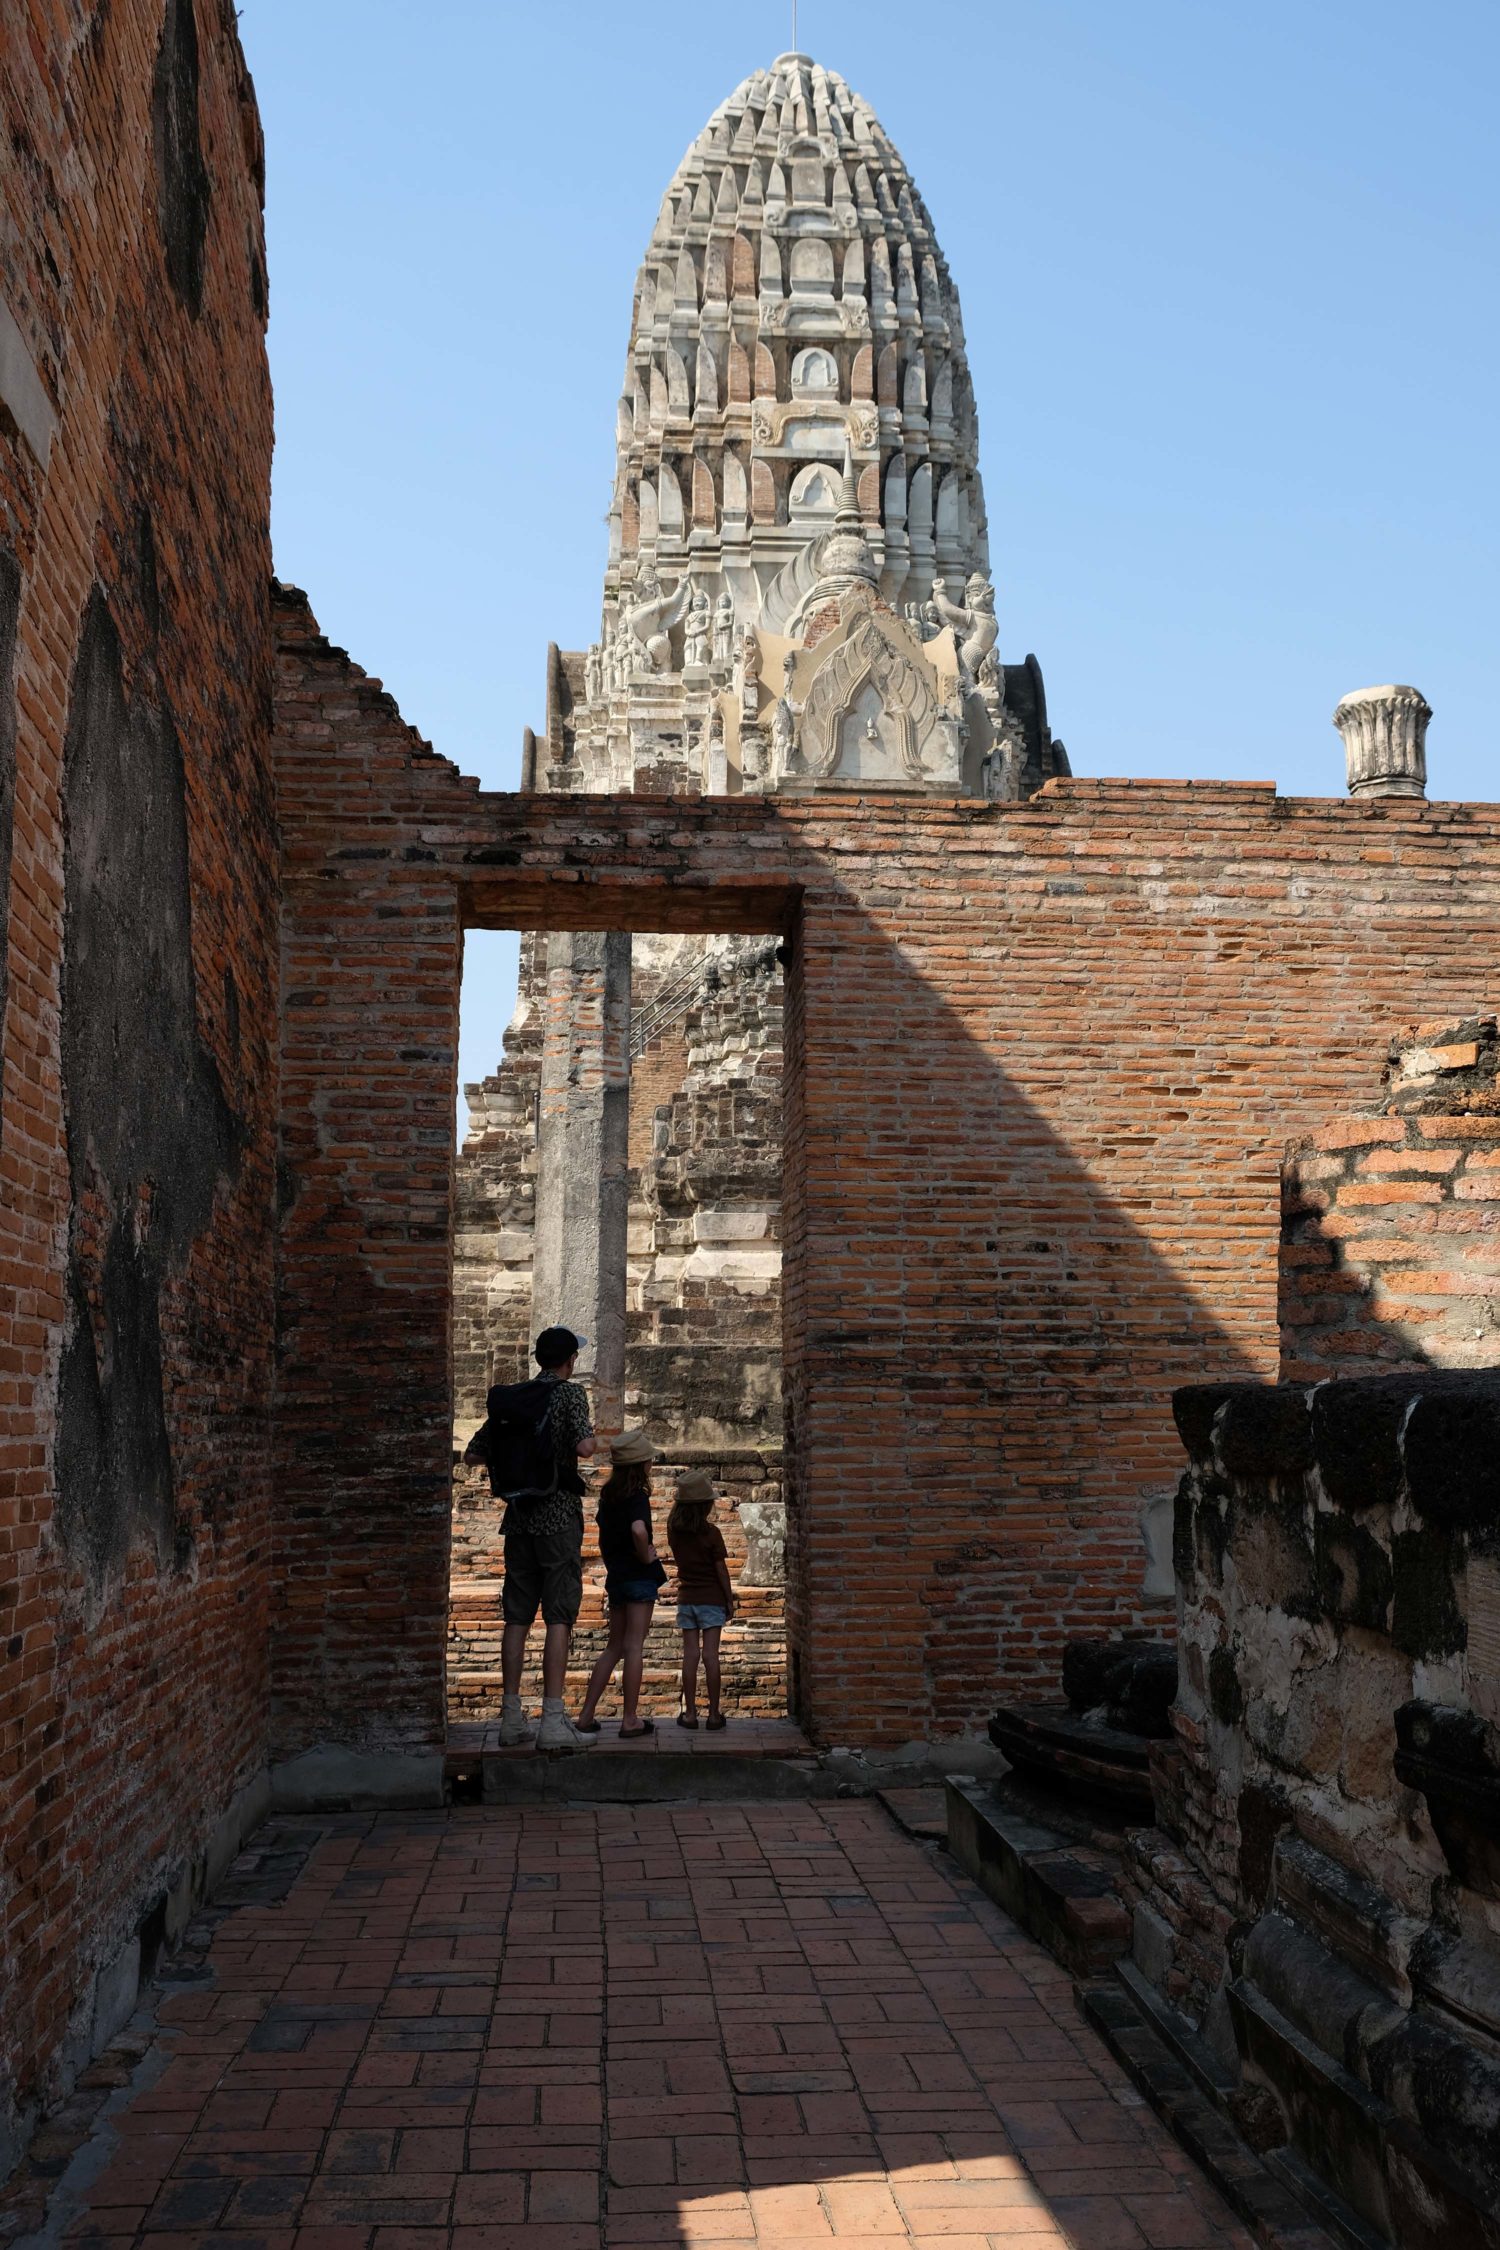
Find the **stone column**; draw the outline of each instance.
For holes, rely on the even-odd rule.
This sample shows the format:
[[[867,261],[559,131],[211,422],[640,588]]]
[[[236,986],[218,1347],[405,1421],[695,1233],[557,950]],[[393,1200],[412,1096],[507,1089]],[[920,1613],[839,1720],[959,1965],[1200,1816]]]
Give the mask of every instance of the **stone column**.
[[[618,1431],[622,1416],[625,1344],[631,941],[628,933],[554,933],[549,937],[537,1143],[536,1207],[532,1288],[533,1331],[561,1322],[589,1337],[579,1370],[591,1379],[597,1427]]]
[[[1387,685],[1350,692],[1339,703],[1332,718],[1344,741],[1349,794],[1356,796],[1426,797],[1425,736],[1432,711],[1419,691],[1407,685]]]

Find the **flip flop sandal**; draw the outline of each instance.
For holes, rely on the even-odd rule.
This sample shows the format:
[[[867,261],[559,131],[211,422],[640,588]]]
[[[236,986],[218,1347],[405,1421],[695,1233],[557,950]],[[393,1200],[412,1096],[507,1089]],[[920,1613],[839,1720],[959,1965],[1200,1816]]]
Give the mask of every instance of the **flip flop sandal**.
[[[630,1740],[653,1734],[655,1730],[654,1723],[651,1719],[647,1718],[642,1720],[638,1728],[634,1729],[627,1729],[622,1725],[619,1730],[621,1739]]]
[[[707,1731],[723,1731],[727,1726],[727,1717],[723,1714],[709,1716],[705,1723]]]
[[[690,1730],[696,1731],[699,1726],[698,1718],[680,1714],[677,1718],[676,1722],[679,1727]]]
[[[592,1736],[601,1732],[600,1723],[596,1720],[586,1722],[579,1720],[574,1722],[575,1732]]]

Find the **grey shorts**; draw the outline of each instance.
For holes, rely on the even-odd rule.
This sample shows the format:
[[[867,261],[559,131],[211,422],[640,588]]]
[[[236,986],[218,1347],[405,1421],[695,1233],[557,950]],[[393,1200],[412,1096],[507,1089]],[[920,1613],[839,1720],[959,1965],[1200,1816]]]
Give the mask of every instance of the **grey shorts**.
[[[677,1626],[680,1631],[705,1631],[719,1629],[727,1624],[728,1614],[725,1607],[715,1604],[693,1603],[680,1603],[677,1612]]]
[[[513,1530],[504,1537],[504,1578],[501,1612],[505,1623],[530,1626],[540,1608],[544,1624],[575,1625],[582,1597],[581,1534],[569,1525],[535,1531]]]

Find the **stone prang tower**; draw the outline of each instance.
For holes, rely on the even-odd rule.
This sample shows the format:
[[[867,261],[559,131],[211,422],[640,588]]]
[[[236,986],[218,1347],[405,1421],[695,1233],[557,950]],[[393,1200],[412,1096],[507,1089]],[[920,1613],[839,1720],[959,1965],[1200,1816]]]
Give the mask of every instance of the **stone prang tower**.
[[[1000,665],[976,418],[958,297],[924,204],[873,111],[836,75],[794,53],[746,80],[692,144],[667,191],[636,287],[623,393],[600,639],[586,655],[553,662],[548,730],[525,779],[530,787],[735,793],[859,786],[1015,797],[1067,767],[1047,732],[1037,667]]]
[[[793,52],[745,80],[696,138],[669,185],[637,281],[623,389],[599,639],[584,653],[549,652],[546,734],[525,739],[523,785],[527,790],[706,795],[870,791],[1018,798],[1069,768],[1049,729],[1037,660],[1001,663],[975,409],[957,292],[922,198],[877,117],[838,75]],[[781,1704],[779,1283],[781,980],[772,941],[580,935],[523,939],[519,1002],[499,1074],[468,1090],[472,1124],[461,1155],[456,1263],[457,1420],[463,1437],[482,1412],[486,1383],[524,1373],[529,1334],[558,1318],[587,1333],[600,1422],[644,1420],[674,1463],[706,1465],[735,1503],[729,1535],[744,1599],[733,1669],[746,1706]],[[496,1529],[483,1494],[459,1491],[455,1586],[491,1570]],[[459,1629],[453,1654],[460,1707],[482,1710],[486,1649]]]

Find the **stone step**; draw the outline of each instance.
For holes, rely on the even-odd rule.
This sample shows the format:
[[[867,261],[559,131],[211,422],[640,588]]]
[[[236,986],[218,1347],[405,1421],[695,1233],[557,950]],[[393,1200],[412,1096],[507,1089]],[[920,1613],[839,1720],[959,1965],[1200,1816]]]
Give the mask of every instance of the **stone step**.
[[[680,1729],[672,1718],[658,1718],[652,1736],[622,1739],[612,1717],[586,1752],[538,1754],[532,1747],[501,1748],[496,1725],[464,1725],[450,1730],[446,1770],[451,1793],[457,1798],[493,1804],[555,1802],[664,1802],[799,1799],[863,1793],[869,1782],[852,1771],[849,1759],[830,1759],[814,1751],[794,1723],[784,1720],[731,1718],[721,1733]]]

